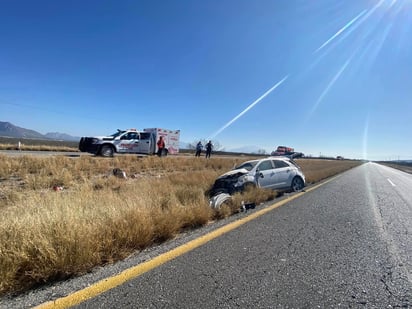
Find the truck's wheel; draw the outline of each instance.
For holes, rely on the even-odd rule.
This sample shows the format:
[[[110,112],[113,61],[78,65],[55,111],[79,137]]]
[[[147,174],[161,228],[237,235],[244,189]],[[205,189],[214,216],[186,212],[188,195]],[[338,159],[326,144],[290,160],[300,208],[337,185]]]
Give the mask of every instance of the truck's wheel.
[[[162,158],[163,156],[167,156],[168,152],[168,150],[166,149],[162,149],[161,154]]]
[[[114,153],[113,147],[112,147],[109,145],[104,145],[101,147],[100,154],[101,156],[106,157],[112,157]]]

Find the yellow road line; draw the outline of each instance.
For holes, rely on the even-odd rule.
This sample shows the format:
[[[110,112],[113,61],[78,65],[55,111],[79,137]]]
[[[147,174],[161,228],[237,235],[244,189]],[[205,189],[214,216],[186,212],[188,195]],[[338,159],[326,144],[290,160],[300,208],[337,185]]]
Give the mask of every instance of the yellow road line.
[[[233,222],[178,247],[160,255],[150,260],[125,270],[119,274],[102,280],[86,288],[73,293],[61,298],[41,304],[35,308],[39,309],[58,308],[67,308],[78,304],[116,287],[149,271],[206,243],[220,236],[277,208],[305,194],[305,192],[300,192],[259,211],[254,212],[246,217]],[[336,178],[335,177],[306,190],[306,192],[312,191]]]

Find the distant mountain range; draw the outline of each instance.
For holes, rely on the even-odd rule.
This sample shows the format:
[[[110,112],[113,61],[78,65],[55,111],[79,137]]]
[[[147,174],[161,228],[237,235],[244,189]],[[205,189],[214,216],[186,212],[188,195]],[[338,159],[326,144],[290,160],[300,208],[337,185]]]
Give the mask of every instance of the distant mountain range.
[[[50,133],[47,133],[44,135],[36,131],[16,126],[9,122],[0,122],[0,136],[6,137],[21,138],[30,139],[51,140],[80,141],[80,137],[73,136],[63,133],[54,132]]]
[[[50,133],[46,133],[44,136],[50,139],[58,140],[73,141],[79,141],[80,139],[80,137],[72,136],[64,133],[54,132],[48,132]]]

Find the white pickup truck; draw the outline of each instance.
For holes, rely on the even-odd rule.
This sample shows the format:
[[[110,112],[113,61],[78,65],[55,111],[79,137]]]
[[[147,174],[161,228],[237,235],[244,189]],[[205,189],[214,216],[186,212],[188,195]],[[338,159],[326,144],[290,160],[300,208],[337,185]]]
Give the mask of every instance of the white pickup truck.
[[[165,147],[161,155],[165,156],[168,154],[177,154],[179,151],[179,146],[180,130],[172,130],[157,128],[148,128],[138,132],[136,129],[120,130],[113,134],[108,136],[86,137],[81,137],[79,144],[79,150],[83,152],[94,153],[92,154],[108,157],[112,156],[117,153],[153,154],[157,152],[157,142],[160,136],[163,136],[165,143]]]

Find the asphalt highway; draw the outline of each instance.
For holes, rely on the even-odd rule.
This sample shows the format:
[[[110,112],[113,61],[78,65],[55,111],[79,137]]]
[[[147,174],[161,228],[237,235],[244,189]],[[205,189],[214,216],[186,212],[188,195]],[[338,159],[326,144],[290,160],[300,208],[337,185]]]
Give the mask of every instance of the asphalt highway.
[[[315,190],[307,193],[287,204],[142,275],[81,304],[77,308],[299,308],[375,308],[412,307],[412,212],[412,175],[372,163],[367,163],[348,172]]]
[[[204,244],[161,264],[134,278],[78,304],[76,308],[314,308],[412,308],[412,208],[412,175],[374,163],[368,163],[344,173],[321,186],[300,195],[275,209],[268,205],[235,216],[227,221],[234,223],[250,218],[265,209],[270,211]],[[213,232],[228,223],[224,220],[137,255],[112,266],[104,267],[84,276],[32,291],[20,297],[0,300],[0,308],[26,308],[63,297],[72,293],[94,285],[97,281],[110,282],[111,276],[118,274],[126,268],[152,261],[163,254]]]

